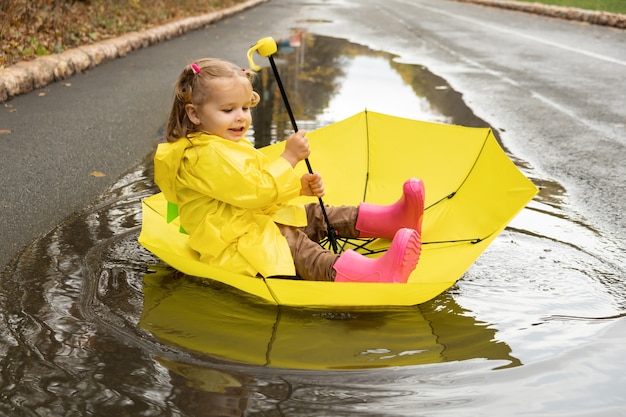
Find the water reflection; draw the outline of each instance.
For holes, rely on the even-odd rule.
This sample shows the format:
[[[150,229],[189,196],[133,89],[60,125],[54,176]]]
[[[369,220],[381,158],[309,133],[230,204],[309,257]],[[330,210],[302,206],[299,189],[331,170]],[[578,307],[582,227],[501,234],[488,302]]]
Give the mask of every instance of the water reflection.
[[[494,331],[470,317],[446,294],[434,302],[419,307],[382,311],[326,311],[284,308],[263,304],[221,284],[179,277],[174,271],[157,268],[155,273],[146,275],[143,288],[144,302],[142,317],[139,325],[164,343],[231,362],[283,368],[304,369],[360,369],[411,365],[477,358],[506,361],[513,365],[519,364],[518,360],[510,356],[510,348],[496,340]]]
[[[353,115],[365,109],[407,118],[475,127],[488,127],[487,123],[477,117],[463,101],[461,95],[450,87],[445,80],[428,71],[425,67],[396,62],[393,54],[373,51],[365,46],[353,44],[345,40],[296,32],[290,41],[279,42],[275,60],[293,112],[300,129],[312,130]],[[264,65],[255,88],[263,99],[254,110],[251,137],[258,148],[283,139],[292,132],[292,127],[273,75],[266,62],[259,60],[257,64]]]
[[[251,407],[251,390],[247,387],[251,382],[251,377],[233,372],[227,372],[200,365],[172,361],[164,358],[156,357],[157,362],[167,371],[167,377],[172,387],[167,396],[168,400],[188,416],[243,416]]]
[[[318,118],[324,121],[338,121],[352,116],[357,109],[365,109],[402,117],[422,120],[427,119],[442,123],[451,122],[451,118],[437,112],[428,99],[422,95],[417,95],[411,89],[412,83],[403,81],[402,74],[410,78],[415,78],[412,73],[415,69],[424,69],[416,66],[395,63],[388,57],[380,56],[358,55],[345,60],[342,64],[344,68],[344,75],[341,79],[341,86],[332,98],[324,112]],[[410,66],[413,71],[407,71]]]

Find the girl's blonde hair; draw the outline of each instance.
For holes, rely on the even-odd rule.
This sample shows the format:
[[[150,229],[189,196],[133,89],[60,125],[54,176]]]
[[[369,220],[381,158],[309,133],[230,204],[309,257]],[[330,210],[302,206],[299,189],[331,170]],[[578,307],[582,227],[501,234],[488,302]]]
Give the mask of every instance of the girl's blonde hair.
[[[257,74],[250,70],[243,69],[229,62],[213,58],[205,58],[186,66],[180,75],[176,83],[174,100],[165,132],[167,141],[172,142],[184,137],[195,130],[195,126],[190,120],[185,109],[185,105],[190,103],[199,104],[209,99],[211,94],[211,81],[217,78],[230,78],[243,77],[252,83],[255,79]],[[251,106],[256,106],[260,100],[258,93],[252,91]]]

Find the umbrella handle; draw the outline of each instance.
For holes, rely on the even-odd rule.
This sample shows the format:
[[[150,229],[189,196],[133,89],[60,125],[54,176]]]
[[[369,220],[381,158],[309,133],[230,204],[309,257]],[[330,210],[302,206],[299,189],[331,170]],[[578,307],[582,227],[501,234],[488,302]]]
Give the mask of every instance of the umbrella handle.
[[[262,68],[254,63],[253,55],[255,51],[258,51],[261,56],[268,57],[272,55],[277,52],[277,45],[275,41],[272,37],[266,37],[257,41],[257,43],[248,50],[247,55],[250,67],[255,71],[260,71]]]
[[[298,127],[284,88],[277,68],[273,56],[277,51],[277,45],[274,39],[270,37],[266,37],[261,39],[252,47],[248,51],[247,55],[250,66],[254,71],[258,71],[262,68],[255,64],[253,58],[254,51],[258,51],[260,55],[264,56],[268,58],[277,83],[294,131],[298,132]],[[338,253],[336,238],[336,231],[330,224],[326,210],[322,198],[318,197],[319,202],[322,214],[327,226],[327,230],[328,238],[334,254]],[[304,158],[309,173],[314,174],[308,158]]]

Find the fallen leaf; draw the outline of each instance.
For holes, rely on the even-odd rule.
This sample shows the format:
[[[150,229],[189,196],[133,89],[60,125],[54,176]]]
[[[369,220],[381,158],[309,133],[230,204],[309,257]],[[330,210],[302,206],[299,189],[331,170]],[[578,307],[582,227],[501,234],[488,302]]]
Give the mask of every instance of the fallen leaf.
[[[41,92],[37,94],[39,95],[37,96],[42,97],[46,95],[46,92]]]
[[[72,84],[68,82],[65,82],[61,84],[66,87],[70,87],[71,85]]]
[[[99,171],[94,171],[90,173],[91,176],[96,177],[104,177],[107,175]]]

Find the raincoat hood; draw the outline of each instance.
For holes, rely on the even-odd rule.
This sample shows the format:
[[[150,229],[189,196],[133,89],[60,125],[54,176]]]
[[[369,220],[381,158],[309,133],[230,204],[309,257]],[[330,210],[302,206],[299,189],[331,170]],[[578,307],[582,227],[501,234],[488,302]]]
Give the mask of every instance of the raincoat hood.
[[[186,149],[193,147],[192,142],[186,138],[182,138],[174,142],[159,143],[154,159],[154,181],[163,193],[167,201],[178,205],[176,194],[176,180],[183,157]]]

